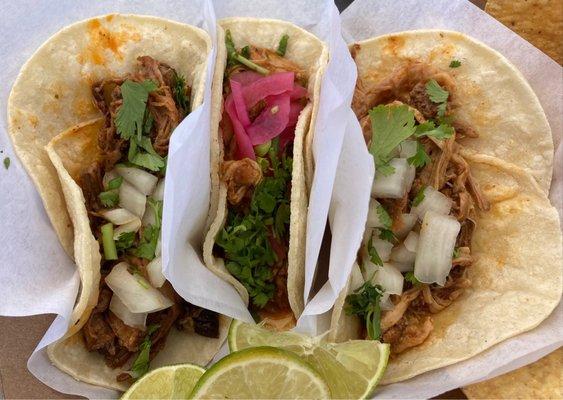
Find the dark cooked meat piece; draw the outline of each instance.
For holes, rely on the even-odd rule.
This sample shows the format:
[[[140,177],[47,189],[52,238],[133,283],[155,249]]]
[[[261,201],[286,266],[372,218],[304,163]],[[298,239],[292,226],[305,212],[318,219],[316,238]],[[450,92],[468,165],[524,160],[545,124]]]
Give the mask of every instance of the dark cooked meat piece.
[[[424,82],[420,82],[416,84],[409,94],[407,103],[411,106],[420,111],[425,118],[430,119],[436,117],[438,105],[432,102],[428,96]]]
[[[191,332],[194,332],[202,336],[214,338],[219,338],[219,317],[217,313],[185,302],[182,306],[182,314],[176,322],[176,326],[179,330]]]
[[[103,167],[97,162],[90,165],[87,170],[83,172],[79,178],[79,186],[81,187],[84,197],[86,205],[86,209],[89,211],[96,211],[102,208],[98,195],[104,190],[103,185]]]
[[[127,350],[132,352],[137,351],[140,344],[145,335],[145,333],[139,329],[132,327],[127,325],[113,313],[110,310],[107,315],[107,320],[113,331],[118,339],[119,345],[126,348]]]
[[[134,353],[129,351],[125,348],[120,346],[113,354],[105,353],[106,365],[112,368],[118,368],[123,366]]]
[[[151,339],[152,343],[149,357],[151,361],[164,345],[167,336],[175,322],[181,313],[181,308],[179,304],[175,303],[174,305],[164,310],[149,314],[147,318],[147,326],[158,325],[158,329],[151,335]]]
[[[103,314],[97,313],[93,313],[85,324],[82,330],[86,345],[86,348],[90,351],[103,349],[107,349],[110,353],[114,343],[115,335],[109,324],[105,321]]]
[[[101,287],[98,299],[98,303],[94,309],[93,312],[100,313],[102,313],[108,309],[113,293],[108,287],[104,285],[104,286]]]

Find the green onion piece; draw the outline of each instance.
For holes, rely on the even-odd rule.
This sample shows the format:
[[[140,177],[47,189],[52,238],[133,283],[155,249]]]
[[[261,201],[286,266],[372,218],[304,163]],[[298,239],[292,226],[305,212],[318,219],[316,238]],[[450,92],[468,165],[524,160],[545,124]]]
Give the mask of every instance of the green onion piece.
[[[269,74],[269,70],[258,65],[248,59],[244,57],[240,54],[237,53],[233,55],[234,59],[244,65],[250,69],[255,71],[263,75],[267,75]]]
[[[289,36],[290,35],[284,34],[280,40],[276,53],[281,56],[283,57],[284,56],[286,52]]]
[[[271,146],[271,140],[268,141],[262,144],[254,146],[254,150],[255,154],[259,157],[263,157],[268,154],[268,152]]]
[[[107,223],[101,227],[102,239],[104,254],[104,258],[107,260],[117,260],[117,252],[115,242],[113,238],[114,231],[112,223]]]

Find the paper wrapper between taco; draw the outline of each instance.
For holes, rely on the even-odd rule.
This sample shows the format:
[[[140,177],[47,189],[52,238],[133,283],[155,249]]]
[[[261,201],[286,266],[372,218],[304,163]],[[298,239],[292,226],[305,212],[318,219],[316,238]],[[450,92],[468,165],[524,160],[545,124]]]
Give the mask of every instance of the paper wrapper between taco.
[[[64,29],[48,40],[31,58],[22,69],[12,91],[9,102],[10,133],[18,155],[35,182],[49,216],[69,254],[73,254],[81,280],[80,291],[73,311],[71,324],[64,338],[48,347],[48,354],[52,362],[60,369],[79,380],[104,387],[124,390],[128,384],[116,382],[116,377],[122,370],[107,367],[101,354],[87,351],[80,331],[97,302],[100,278],[100,248],[91,230],[82,190],[77,183],[77,179],[83,171],[100,157],[96,139],[104,121],[93,104],[90,89],[93,82],[101,79],[122,76],[135,70],[137,56],[148,55],[168,64],[185,77],[188,85],[192,88],[191,108],[199,106],[203,99],[206,60],[211,49],[210,39],[205,32],[197,28],[157,18],[131,15],[110,15],[77,23]],[[220,325],[220,339],[211,339],[194,334],[172,330],[163,349],[151,363],[152,368],[162,365],[187,362],[205,365],[210,361],[226,337],[228,320],[221,316]]]
[[[361,49],[356,58],[360,77],[379,81],[397,67],[411,59],[422,60],[446,70],[452,58],[460,60],[463,66],[451,72],[456,80],[456,99],[460,104],[460,116],[479,132],[481,138],[468,140],[462,153],[470,164],[472,173],[491,204],[490,212],[478,212],[473,240],[472,253],[477,260],[468,271],[472,286],[449,307],[433,316],[434,330],[423,344],[391,358],[382,383],[387,384],[405,380],[422,373],[467,359],[504,340],[536,327],[551,313],[560,300],[562,287],[562,241],[558,215],[546,196],[551,178],[553,144],[546,118],[534,94],[519,73],[499,54],[466,36],[457,33],[434,31],[414,31],[385,36],[360,43]],[[331,324],[331,338],[337,341],[358,338],[361,325],[357,318],[346,315],[344,310],[345,296],[363,283],[359,269],[356,264],[347,286],[335,304]]]
[[[288,22],[270,19],[240,18],[229,18],[219,21],[218,44],[218,54],[214,78],[211,128],[212,132],[211,154],[212,188],[209,222],[209,230],[204,243],[204,260],[208,268],[235,287],[247,305],[250,298],[245,287],[226,270],[223,259],[214,257],[213,250],[216,236],[223,227],[227,216],[227,202],[226,187],[219,177],[219,170],[223,157],[223,145],[218,125],[221,118],[223,101],[222,90],[223,77],[226,64],[226,49],[224,43],[224,31],[229,29],[237,48],[250,44],[260,47],[275,49],[284,33],[290,36],[285,57],[295,62],[307,71],[308,81],[309,104],[301,112],[295,130],[291,199],[290,236],[288,258],[288,274],[287,285],[289,302],[296,319],[302,313],[304,305],[303,293],[304,289],[306,223],[308,203],[307,181],[312,180],[313,173],[311,144],[318,107],[321,79],[328,60],[328,51],[326,45],[312,34]]]

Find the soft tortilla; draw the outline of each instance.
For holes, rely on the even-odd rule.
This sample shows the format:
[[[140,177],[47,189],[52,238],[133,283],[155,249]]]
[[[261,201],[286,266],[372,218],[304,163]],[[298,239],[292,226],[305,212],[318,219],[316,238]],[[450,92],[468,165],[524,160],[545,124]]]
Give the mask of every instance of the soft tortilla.
[[[147,55],[174,66],[192,88],[192,105],[202,102],[204,70],[211,45],[209,37],[200,29],[160,18],[145,16],[112,14],[75,23],[61,30],[45,42],[31,57],[22,68],[14,84],[8,102],[9,132],[16,152],[36,186],[52,224],[64,248],[69,255],[73,256],[73,230],[57,174],[44,149],[48,142],[61,132],[80,123],[99,117],[100,113],[92,102],[91,84],[104,77],[121,76],[131,71],[138,56]]]
[[[467,140],[464,144],[469,150],[501,158],[524,169],[536,178],[544,192],[548,193],[552,175],[554,146],[550,128],[546,117],[536,96],[523,76],[504,56],[481,43],[461,33],[438,30],[419,30],[386,35],[360,42],[355,60],[358,67],[358,76],[369,82],[377,82],[391,73],[395,69],[413,60],[420,60],[444,70],[448,70],[455,79],[457,84],[455,98],[460,106],[456,116],[469,123],[479,134],[479,138]],[[461,61],[461,67],[449,69],[449,63],[455,59]]]
[[[250,44],[275,50],[283,34],[289,34],[289,41],[285,57],[296,62],[308,72],[308,89],[310,96],[310,102],[300,114],[295,132],[291,202],[290,233],[288,260],[288,276],[287,283],[290,306],[297,319],[304,308],[304,277],[306,220],[308,204],[307,181],[312,178],[312,154],[307,142],[311,141],[318,108],[321,78],[328,60],[328,51],[326,45],[310,33],[288,22],[276,20],[247,18],[230,18],[219,21],[218,38],[218,51],[212,99],[213,108],[211,124],[212,134],[211,152],[212,188],[210,213],[208,222],[209,230],[204,243],[204,260],[208,268],[223,279],[232,284],[247,304],[250,298],[245,287],[225,269],[223,259],[214,257],[213,250],[216,236],[224,226],[227,214],[226,186],[220,181],[219,170],[223,157],[223,146],[219,129],[223,100],[222,96],[223,78],[226,61],[226,49],[224,43],[224,30],[229,29],[237,48]]]
[[[468,157],[473,173],[491,204],[490,212],[478,212],[473,240],[472,253],[477,260],[468,271],[472,286],[450,306],[433,316],[434,330],[423,344],[398,355],[391,359],[382,383],[387,384],[405,380],[425,372],[467,359],[504,340],[534,328],[546,318],[559,303],[562,289],[562,240],[558,214],[532,176],[516,166],[490,156],[477,154]],[[358,337],[357,325],[348,323],[351,317],[335,307],[331,328],[332,339],[341,341]],[[354,288],[350,283],[348,291],[341,294],[337,304],[344,304],[343,298]]]
[[[48,354],[53,364],[78,380],[105,387],[123,390],[127,385],[116,381],[115,376],[122,371],[106,367],[103,356],[95,352],[87,352],[80,331],[97,302],[100,278],[100,248],[91,230],[83,194],[76,181],[82,172],[100,157],[97,138],[103,119],[93,104],[90,89],[93,82],[108,77],[122,76],[134,70],[137,56],[149,55],[172,66],[185,77],[192,90],[191,106],[196,107],[203,102],[207,57],[211,50],[211,41],[205,32],[197,28],[158,18],[132,15],[109,15],[76,23],[62,30],[47,41],[24,66],[12,90],[9,101],[10,134],[19,157],[38,188],[49,216],[67,252],[73,254],[81,280],[81,285],[67,333],[64,338],[48,347]],[[168,338],[166,345],[151,364],[153,368],[160,365],[183,362],[191,362],[203,365],[210,361],[225,339],[228,329],[228,318],[220,317],[220,339],[211,339],[194,334],[173,331]],[[60,68],[61,62],[65,63],[65,68]]]

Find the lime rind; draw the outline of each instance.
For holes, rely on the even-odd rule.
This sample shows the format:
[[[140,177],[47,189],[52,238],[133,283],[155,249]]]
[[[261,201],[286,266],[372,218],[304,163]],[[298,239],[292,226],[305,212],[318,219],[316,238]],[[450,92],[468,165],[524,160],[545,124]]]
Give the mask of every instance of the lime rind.
[[[308,375],[310,383],[315,383],[318,389],[320,398],[330,398],[330,390],[328,385],[314,367],[294,353],[274,347],[266,346],[260,347],[254,347],[234,352],[223,358],[213,365],[202,375],[189,396],[190,399],[196,399],[207,395],[213,384],[218,381],[221,374],[232,370],[238,367],[244,367],[252,362],[266,363],[269,362],[283,364],[287,366],[292,366],[287,371],[300,371]],[[265,379],[270,380],[270,378],[261,374],[259,379]],[[244,377],[248,378],[252,375],[246,372]],[[284,382],[277,381],[275,385],[282,385]],[[261,382],[256,382],[255,386],[263,383]],[[291,382],[285,382],[287,384],[291,386]],[[254,382],[247,382],[252,385]]]

